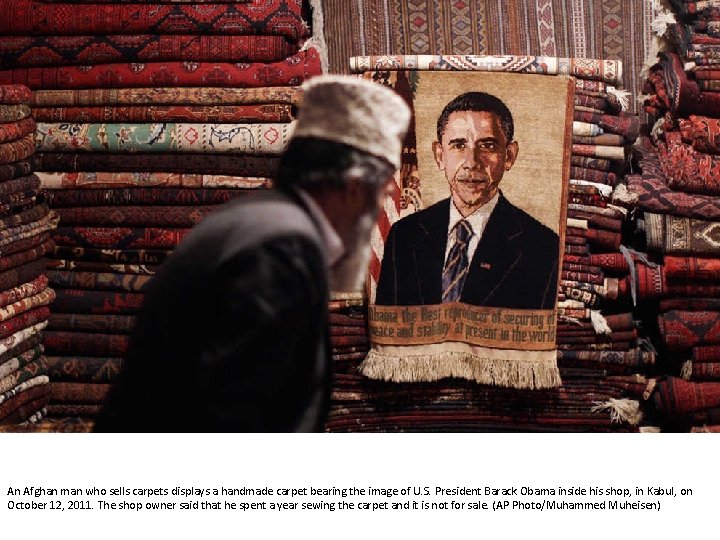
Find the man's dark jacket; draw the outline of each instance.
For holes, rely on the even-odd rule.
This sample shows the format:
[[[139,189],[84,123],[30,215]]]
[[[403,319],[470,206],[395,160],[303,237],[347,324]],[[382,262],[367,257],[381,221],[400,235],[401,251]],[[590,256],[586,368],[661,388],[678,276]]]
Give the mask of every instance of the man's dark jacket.
[[[233,201],[205,219],[172,254],[151,282],[130,345],[119,380],[112,389],[95,429],[99,431],[126,432],[314,431],[320,429],[327,410],[329,390],[327,323],[327,270],[317,226],[299,199],[279,192],[269,192]]]
[[[525,309],[552,309],[556,302],[559,255],[559,240],[557,234],[511,203],[500,193],[498,202],[489,219],[473,257],[463,289],[460,301],[471,305]],[[442,303],[442,277],[448,233],[450,202],[448,198],[398,221],[392,226],[386,241],[375,303],[383,305],[425,305]]]

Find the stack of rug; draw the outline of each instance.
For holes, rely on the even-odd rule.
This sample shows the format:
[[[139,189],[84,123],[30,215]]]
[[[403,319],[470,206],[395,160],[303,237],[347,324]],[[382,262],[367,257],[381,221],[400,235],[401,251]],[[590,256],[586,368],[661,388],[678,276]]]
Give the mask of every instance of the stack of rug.
[[[720,257],[718,240],[720,228],[720,173],[720,146],[716,141],[720,128],[720,94],[714,80],[720,78],[720,41],[713,30],[720,20],[720,3],[672,0],[675,14],[665,13],[663,31],[671,43],[649,70],[645,84],[645,109],[655,122],[650,137],[642,139],[636,149],[642,173],[628,177],[628,193],[621,193],[620,198],[644,212],[638,223],[650,260],[635,260],[634,283],[639,297],[647,302],[655,313],[659,371],[670,378],[658,380],[650,400],[657,413],[657,423],[665,429],[689,429],[694,426],[720,423],[713,410],[719,406],[712,398],[716,383],[708,381],[720,381]]]
[[[612,189],[624,182],[630,148],[639,135],[640,123],[638,117],[626,113],[627,103],[625,95],[606,82],[578,79],[576,81],[573,139],[568,200],[568,219],[565,240],[565,252],[560,280],[557,339],[559,365],[565,386],[588,377],[636,375],[640,381],[654,368],[655,355],[644,347],[639,322],[633,312],[636,297],[632,288],[628,285],[631,261],[639,255],[626,248],[629,211],[611,202]],[[639,419],[639,412],[633,408],[620,408],[620,415],[629,414],[628,418]]]
[[[649,383],[643,374],[655,357],[637,348],[637,332],[629,301],[606,302],[630,292],[619,290],[619,278],[605,277],[622,274],[623,269],[613,269],[605,260],[626,259],[620,252],[620,234],[626,212],[608,203],[607,197],[624,170],[626,146],[632,144],[638,132],[638,119],[621,113],[623,94],[615,89],[619,62],[546,58],[513,62],[511,57],[415,56],[363,57],[350,59],[352,71],[413,69],[502,70],[552,74],[561,72],[577,76],[574,151],[569,198],[568,234],[571,257],[563,269],[561,294],[563,321],[558,327],[559,357],[563,384],[559,389],[526,391],[480,385],[459,379],[446,379],[430,383],[395,383],[370,380],[358,374],[358,367],[369,348],[366,326],[366,310],[361,299],[338,299],[331,307],[331,339],[334,361],[334,387],[331,413],[326,428],[333,431],[635,431],[641,418],[639,402]],[[604,319],[598,309],[612,309]]]
[[[38,200],[40,181],[33,171],[31,160],[35,150],[34,139],[36,127],[28,105],[31,99],[31,89],[20,85],[0,85],[0,424],[13,424],[23,422],[37,422],[46,412],[50,391],[42,343],[42,330],[47,326],[50,313],[48,306],[55,297],[45,274],[45,254],[53,250],[51,232],[57,224],[57,216]]]
[[[198,222],[227,200],[267,187],[292,131],[295,107],[300,99],[299,84],[322,71],[322,36],[312,35],[313,23],[321,21],[319,2],[298,0],[250,0],[243,2],[218,2],[167,0],[161,3],[0,1],[0,6],[8,15],[0,23],[0,81],[22,81],[36,90],[31,104],[36,122],[37,170],[49,204],[60,217],[47,276],[58,294],[45,340],[52,387],[51,417],[76,416],[90,418],[96,415],[120,366],[144,291],[155,270]]]
[[[627,210],[608,202],[613,188],[624,180],[627,150],[635,141],[639,133],[639,118],[622,112],[628,103],[618,98],[619,92],[607,83],[577,79],[576,87],[570,181],[568,200],[568,219],[565,240],[565,252],[560,284],[560,321],[557,343],[563,358],[574,358],[578,350],[599,352],[580,355],[598,360],[603,357],[602,350],[624,351],[635,357],[645,357],[637,352],[637,329],[627,301],[630,292],[627,287],[621,287],[621,278],[628,273],[627,251],[623,250],[623,226],[628,216]],[[611,316],[603,318],[602,312]]]

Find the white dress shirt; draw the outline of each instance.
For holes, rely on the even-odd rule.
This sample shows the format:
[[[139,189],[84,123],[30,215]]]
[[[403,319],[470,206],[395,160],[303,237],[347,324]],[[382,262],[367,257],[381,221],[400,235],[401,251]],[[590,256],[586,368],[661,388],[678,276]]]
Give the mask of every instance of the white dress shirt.
[[[473,233],[468,245],[468,261],[471,262],[490,216],[498,201],[498,193],[493,198],[477,210],[472,214],[464,218],[456,207],[451,197],[450,200],[450,210],[448,230],[448,237],[445,254],[445,261],[446,263],[450,251],[456,240],[454,228],[458,222],[464,219],[469,223],[472,229]]]

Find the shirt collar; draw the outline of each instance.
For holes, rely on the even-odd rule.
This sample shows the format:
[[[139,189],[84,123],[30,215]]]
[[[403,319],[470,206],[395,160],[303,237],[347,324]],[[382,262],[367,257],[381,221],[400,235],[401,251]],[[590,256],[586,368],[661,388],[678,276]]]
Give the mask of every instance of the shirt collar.
[[[332,267],[345,253],[345,247],[341,239],[321,208],[313,198],[313,197],[303,190],[298,188],[294,188],[295,191],[302,200],[311,216],[317,224],[327,259],[328,263],[328,267]]]
[[[481,237],[490,215],[497,204],[499,198],[497,193],[493,198],[470,215],[464,218],[456,207],[451,197],[448,232],[449,234],[460,220],[465,219],[471,225],[474,235]]]

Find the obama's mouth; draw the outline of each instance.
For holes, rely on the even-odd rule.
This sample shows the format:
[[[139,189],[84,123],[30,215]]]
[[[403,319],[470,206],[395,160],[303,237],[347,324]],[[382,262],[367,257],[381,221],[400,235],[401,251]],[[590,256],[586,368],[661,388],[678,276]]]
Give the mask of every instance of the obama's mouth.
[[[469,187],[483,187],[489,185],[489,180],[484,177],[477,178],[473,177],[467,177],[463,178],[457,178],[456,181],[461,184],[465,185]]]

